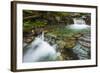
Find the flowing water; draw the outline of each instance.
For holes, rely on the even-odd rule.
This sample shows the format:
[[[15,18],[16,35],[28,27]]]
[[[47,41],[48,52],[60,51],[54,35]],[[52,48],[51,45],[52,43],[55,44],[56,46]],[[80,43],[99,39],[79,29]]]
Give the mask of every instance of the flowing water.
[[[80,18],[74,18],[73,20],[74,22],[75,23],[70,25],[66,27],[69,27],[71,29],[83,29],[90,28],[90,26],[88,25],[86,25],[85,20],[84,20]]]
[[[23,62],[33,62],[46,61],[53,61],[57,59],[57,55],[58,53],[56,51],[56,47],[55,46],[51,46],[50,44],[45,41],[44,40],[44,33],[41,34],[43,35],[40,35],[37,37],[35,39],[31,44],[26,47],[27,50],[23,53]]]

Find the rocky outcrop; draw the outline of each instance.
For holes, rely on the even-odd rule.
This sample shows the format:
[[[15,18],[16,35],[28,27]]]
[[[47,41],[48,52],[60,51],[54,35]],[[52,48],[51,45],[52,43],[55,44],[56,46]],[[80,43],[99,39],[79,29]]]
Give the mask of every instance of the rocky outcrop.
[[[85,35],[87,34],[84,35],[79,38],[78,37],[78,41],[76,45],[73,49],[73,52],[76,53],[79,59],[90,59],[91,57],[90,50],[91,52],[91,44],[90,40],[91,42],[90,35]]]

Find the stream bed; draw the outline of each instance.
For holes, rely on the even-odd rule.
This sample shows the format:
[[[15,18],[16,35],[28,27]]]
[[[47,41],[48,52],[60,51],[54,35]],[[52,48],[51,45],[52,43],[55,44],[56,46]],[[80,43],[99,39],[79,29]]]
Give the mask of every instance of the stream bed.
[[[32,41],[29,43],[25,43],[24,41],[23,56],[23,62],[35,62],[52,61],[56,61],[73,60],[83,60],[90,59],[91,57],[91,52],[90,54],[91,48],[91,37],[90,26],[85,24],[83,20],[81,19],[76,20],[74,19],[75,24],[70,25],[61,27],[58,26],[49,28],[47,31],[47,29],[43,31],[39,35],[35,37],[33,36],[34,40],[33,38]],[[85,27],[82,27],[83,26]],[[46,31],[48,32],[45,32]]]

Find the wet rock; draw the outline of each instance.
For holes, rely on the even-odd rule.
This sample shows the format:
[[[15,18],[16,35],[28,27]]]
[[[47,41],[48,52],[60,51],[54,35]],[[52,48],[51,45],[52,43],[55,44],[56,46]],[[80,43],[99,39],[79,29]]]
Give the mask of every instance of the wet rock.
[[[73,48],[73,52],[76,53],[79,59],[89,59],[90,57],[89,52],[90,54],[90,49],[83,46],[79,44],[78,44]]]
[[[26,43],[28,43],[33,42],[31,41],[35,38],[31,36],[27,37],[24,37],[23,41]]]
[[[66,44],[65,47],[66,48],[73,48],[76,44],[76,39],[72,37],[68,37],[64,40]]]
[[[77,54],[73,52],[73,49],[67,48],[63,48],[62,52],[61,50],[61,55],[64,61],[65,60],[78,60],[78,58]]]
[[[91,57],[90,50],[91,52],[91,42],[90,35],[88,35],[84,34],[84,35],[78,38],[78,41],[76,45],[73,49],[73,52],[77,54],[78,58],[83,60],[84,59],[90,59]]]
[[[57,42],[57,43],[60,49],[63,49],[65,47],[66,43],[64,41],[60,40],[58,41]]]
[[[49,33],[45,34],[45,39],[43,39],[52,45],[56,44],[56,37],[57,39],[56,35],[50,34],[52,33]]]
[[[85,47],[90,48],[91,46],[91,40],[90,35],[85,35],[81,36],[78,40],[79,44],[80,44]]]
[[[75,38],[71,37],[67,37],[67,39],[65,40],[58,40],[57,42],[59,49],[61,53],[61,56],[62,60],[77,60],[78,59],[77,54],[74,53],[72,48],[75,46],[76,40]]]

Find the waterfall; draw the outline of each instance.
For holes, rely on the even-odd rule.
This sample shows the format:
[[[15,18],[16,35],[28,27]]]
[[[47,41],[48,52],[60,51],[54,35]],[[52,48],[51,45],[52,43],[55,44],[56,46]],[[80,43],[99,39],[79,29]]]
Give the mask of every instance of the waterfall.
[[[41,37],[42,40],[44,40],[44,32],[42,32]]]
[[[44,32],[41,32],[43,33],[39,35],[34,39],[36,40],[32,41],[33,42],[26,47],[27,49],[27,51],[23,53],[23,62],[33,62],[46,61],[52,61],[56,60],[58,52],[57,54],[56,49],[56,47],[55,46],[51,46],[48,42],[44,41],[45,37],[44,39]]]
[[[81,18],[73,18],[74,24],[72,24],[65,27],[67,27],[71,29],[84,29],[89,28],[91,27],[84,22],[86,21]]]
[[[84,20],[83,19],[79,19],[75,18],[73,20],[75,25],[76,24],[86,24]]]

